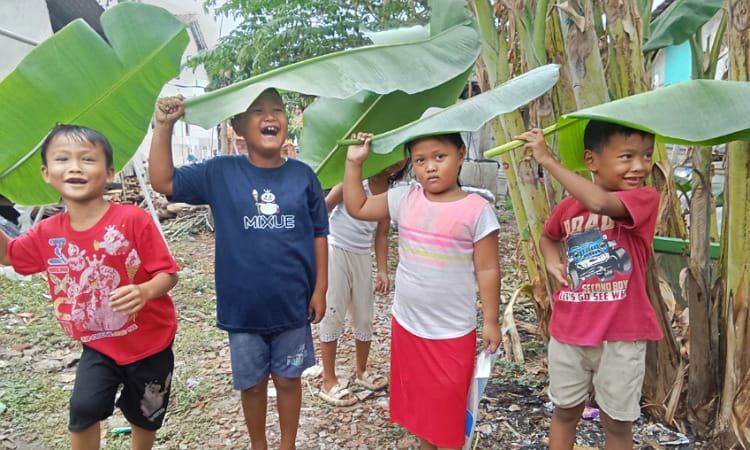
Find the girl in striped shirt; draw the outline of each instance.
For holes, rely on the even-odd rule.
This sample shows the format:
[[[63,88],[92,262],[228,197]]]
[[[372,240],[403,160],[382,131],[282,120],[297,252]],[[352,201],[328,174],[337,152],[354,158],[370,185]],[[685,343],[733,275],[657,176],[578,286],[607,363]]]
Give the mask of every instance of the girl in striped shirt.
[[[493,207],[478,195],[464,193],[458,182],[458,175],[466,154],[466,147],[458,133],[422,137],[405,144],[417,183],[395,187],[382,194],[367,197],[361,183],[362,165],[368,155],[371,134],[359,133],[354,136],[363,143],[348,148],[344,185],[344,201],[349,214],[354,218],[374,221],[389,218],[399,226],[399,263],[396,273],[395,296],[392,314],[390,418],[419,437],[423,449],[463,447],[467,398],[474,367],[476,344],[476,288],[478,284],[483,313],[482,349],[495,352],[501,339],[498,321],[500,278],[497,244],[499,226]]]

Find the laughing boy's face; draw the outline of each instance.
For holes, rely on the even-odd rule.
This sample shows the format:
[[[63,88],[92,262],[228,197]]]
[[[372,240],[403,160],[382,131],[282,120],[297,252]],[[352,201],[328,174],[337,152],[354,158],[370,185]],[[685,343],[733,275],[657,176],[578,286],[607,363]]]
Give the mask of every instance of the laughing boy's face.
[[[239,131],[245,139],[249,152],[257,152],[264,156],[270,156],[280,153],[281,148],[287,137],[288,122],[283,101],[277,92],[269,89],[263,92],[235,122],[239,125]]]

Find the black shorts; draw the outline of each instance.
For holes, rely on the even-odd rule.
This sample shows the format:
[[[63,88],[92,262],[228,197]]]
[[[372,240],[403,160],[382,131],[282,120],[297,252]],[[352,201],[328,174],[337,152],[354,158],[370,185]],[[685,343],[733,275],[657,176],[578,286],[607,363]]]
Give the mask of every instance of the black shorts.
[[[169,399],[174,361],[174,357],[171,346],[163,351],[130,364],[119,366],[109,357],[84,345],[80,361],[77,368],[75,383],[70,401],[69,416],[69,432],[80,432],[113,414],[117,390],[124,385],[116,404],[130,423],[144,429],[153,431],[159,429],[163,422]]]

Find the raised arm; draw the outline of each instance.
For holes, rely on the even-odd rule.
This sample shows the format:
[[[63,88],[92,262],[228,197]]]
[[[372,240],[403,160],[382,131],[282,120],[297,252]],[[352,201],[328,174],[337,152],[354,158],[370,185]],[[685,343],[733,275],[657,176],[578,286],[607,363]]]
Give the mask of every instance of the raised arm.
[[[348,147],[343,187],[344,202],[349,214],[356,219],[372,221],[378,221],[389,218],[387,195],[387,191],[377,195],[367,197],[362,182],[362,165],[369,153],[369,147],[372,135],[365,133],[358,133],[352,136],[364,143]]]
[[[542,129],[532,129],[514,138],[528,141],[523,148],[532,152],[533,158],[547,170],[549,174],[559,181],[562,186],[588,210],[594,213],[608,216],[614,218],[623,218],[628,217],[629,213],[620,199],[612,193],[605,190],[589,180],[569,170],[554,157],[546,143]]]
[[[160,98],[156,105],[154,119],[155,123],[149,156],[149,176],[151,184],[154,190],[165,195],[171,195],[173,191],[173,184],[174,166],[172,156],[172,134],[175,122],[184,114],[184,102],[182,96]]]
[[[343,201],[343,184],[339,183],[332,188],[326,196],[325,199],[326,207],[329,213],[333,210],[334,207]]]
[[[11,265],[8,257],[8,249],[10,238],[0,229],[0,265]]]

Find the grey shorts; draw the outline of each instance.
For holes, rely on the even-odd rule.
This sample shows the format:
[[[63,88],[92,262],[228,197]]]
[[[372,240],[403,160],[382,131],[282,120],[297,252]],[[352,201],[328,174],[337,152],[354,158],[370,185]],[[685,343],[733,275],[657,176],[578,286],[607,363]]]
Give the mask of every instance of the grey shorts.
[[[594,392],[597,404],[609,417],[621,421],[635,421],[640,415],[640,401],[645,370],[646,341],[624,342],[605,342],[595,347],[574,346],[562,343],[551,337],[548,350],[549,382],[549,396],[554,405],[563,408],[571,408],[582,403]]]
[[[229,333],[229,342],[233,381],[234,388],[238,390],[244,390],[254,386],[267,378],[270,373],[287,378],[299,378],[304,370],[316,364],[310,324],[302,327],[271,334]]]

